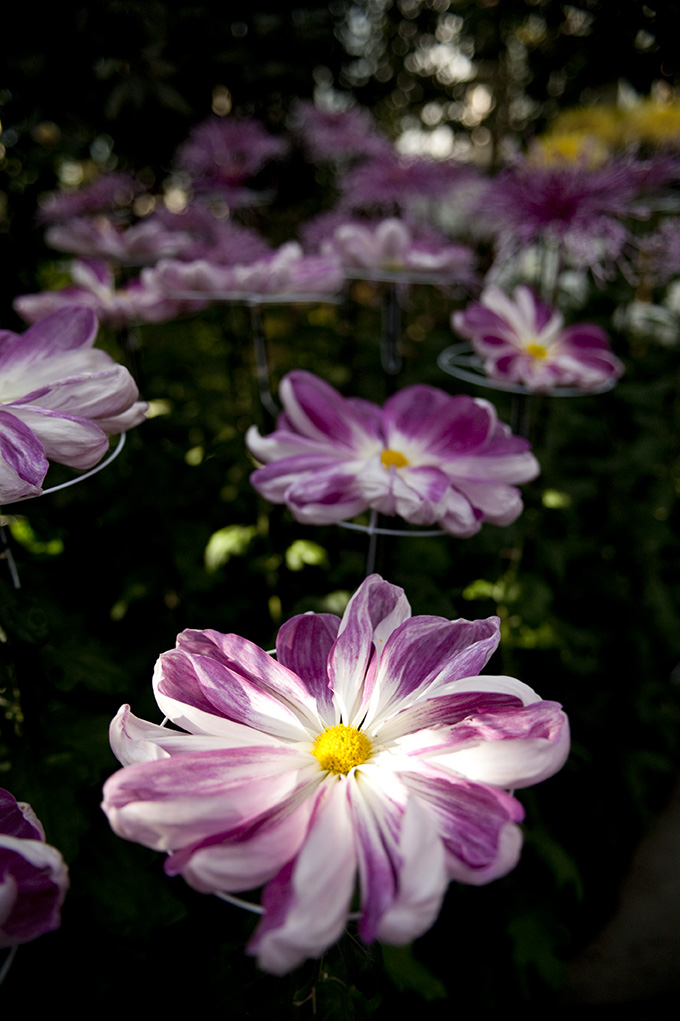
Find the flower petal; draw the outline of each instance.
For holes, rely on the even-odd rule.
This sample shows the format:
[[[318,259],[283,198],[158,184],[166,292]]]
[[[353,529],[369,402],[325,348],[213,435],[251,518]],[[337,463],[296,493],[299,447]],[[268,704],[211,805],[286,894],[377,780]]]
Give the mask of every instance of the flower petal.
[[[31,429],[11,413],[0,409],[0,504],[13,502],[31,496],[40,495],[42,483],[49,467],[43,447]]]
[[[436,814],[438,834],[446,849],[446,866],[448,878],[474,885],[485,884],[508,873],[517,863],[522,843],[522,834],[516,823],[523,821],[524,811],[519,802],[506,792],[483,785],[472,783],[460,777],[447,777],[441,773],[434,772],[427,774],[400,774],[415,798],[422,800]]]
[[[167,875],[181,874],[193,888],[205,893],[234,892],[257,889],[272,879],[284,865],[296,856],[305,837],[315,798],[308,796],[309,788],[303,788],[302,792],[297,792],[280,805],[246,827],[240,827],[228,834],[209,838],[201,844],[174,853],[166,860],[165,869]]]
[[[294,616],[280,628],[276,640],[277,660],[301,679],[315,699],[319,715],[326,726],[334,726],[339,720],[329,683],[327,664],[331,648],[337,636],[341,621],[336,615],[310,613]]]
[[[569,753],[570,742],[568,719],[557,702],[540,701],[518,709],[503,710],[469,719],[454,727],[451,736],[463,744],[439,758],[439,763],[472,780],[509,789],[521,788],[535,784],[551,776],[563,766]]]
[[[405,709],[416,700],[427,696],[444,684],[479,673],[497,647],[500,639],[499,619],[495,617],[476,621],[457,620],[451,621],[438,617],[419,616],[405,621],[391,635],[385,645],[376,678],[366,722],[366,727],[373,727],[393,713]]]
[[[57,358],[69,352],[90,348],[95,340],[98,326],[96,317],[90,309],[71,305],[53,313],[31,327],[21,336],[7,331],[0,331],[0,364],[3,374],[29,373],[40,367],[41,363]]]
[[[248,947],[249,952],[257,955],[260,967],[279,976],[299,965],[308,957],[317,958],[341,935],[346,923],[354,888],[357,867],[353,828],[347,793],[348,785],[341,780],[331,780],[323,786],[318,794],[309,828],[297,857],[286,865],[264,890],[263,901],[265,914]]]
[[[302,754],[295,748],[281,744],[277,747],[256,746],[193,752],[134,764],[118,771],[105,783],[102,807],[114,831],[126,839],[134,840],[156,850],[170,850],[183,847],[238,826],[243,826],[293,793],[304,774],[318,773],[311,756]]]
[[[378,575],[370,575],[362,584],[351,599],[344,613],[337,638],[329,654],[328,669],[335,700],[341,710],[343,722],[353,726],[356,717],[362,717],[370,696],[375,670],[384,646],[392,631],[411,615],[411,609],[402,589],[386,582]]]
[[[57,462],[74,468],[85,469],[93,466],[109,451],[109,439],[100,427],[90,420],[56,412],[36,406],[11,404],[13,415],[27,425],[41,443],[48,458]]]

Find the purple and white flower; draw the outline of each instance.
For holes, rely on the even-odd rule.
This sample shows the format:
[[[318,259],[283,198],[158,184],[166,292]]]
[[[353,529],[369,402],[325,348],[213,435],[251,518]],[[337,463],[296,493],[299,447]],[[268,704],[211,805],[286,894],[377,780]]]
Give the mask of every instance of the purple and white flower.
[[[67,868],[59,851],[46,843],[43,828],[29,804],[17,802],[10,792],[0,788],[0,948],[12,947],[32,940],[59,927],[61,921],[60,910],[69,884]]]
[[[516,486],[537,477],[540,468],[525,439],[511,435],[509,428],[498,421],[494,407],[489,402],[461,395],[453,397],[425,384],[407,387],[388,399],[383,409],[365,400],[346,398],[308,371],[293,371],[281,380],[280,395],[284,409],[274,433],[264,437],[252,426],[247,435],[249,450],[266,466],[255,470],[250,480],[261,495],[275,503],[286,503],[297,520],[316,525],[348,520],[370,508],[387,515],[397,515],[416,525],[437,525],[460,538],[476,534],[484,521],[499,525],[509,525],[522,513],[522,499]]]
[[[190,235],[179,230],[168,229],[158,217],[152,216],[124,229],[106,216],[100,215],[95,217],[81,217],[50,227],[46,233],[46,242],[53,248],[82,256],[111,260],[118,263],[136,265],[156,262],[159,258],[179,256],[194,241]]]
[[[450,880],[479,885],[507,874],[521,854],[523,807],[508,790],[532,785],[554,774],[565,762],[569,746],[568,720],[556,702],[543,701],[528,685],[508,676],[478,676],[499,642],[499,619],[471,621],[412,615],[404,591],[373,574],[362,583],[342,616],[308,613],[291,618],[277,633],[277,661],[244,638],[211,630],[182,632],[175,649],[160,656],[153,680],[159,710],[188,734],[140,720],[124,705],[111,725],[111,746],[124,767],[105,784],[103,807],[116,834],[168,854],[165,873],[181,876],[198,891],[236,893],[264,887],[264,915],[248,947],[264,969],[279,975],[324,952],[344,931],[358,884],[360,899],[359,933],[364,942],[410,943],[434,923]]]
[[[379,277],[385,273],[406,279],[435,277],[456,283],[473,281],[473,253],[467,246],[452,243],[448,238],[431,230],[415,230],[404,220],[393,217],[375,222],[347,221],[336,226],[332,234],[321,246],[321,253],[338,257],[348,275]]]
[[[533,392],[548,392],[556,386],[571,386],[586,392],[600,389],[614,382],[623,373],[623,365],[610,349],[607,334],[598,326],[586,323],[564,328],[562,315],[537,298],[529,287],[517,286],[512,298],[492,284],[482,293],[480,301],[453,315],[452,320],[453,329],[471,342],[490,378],[500,381],[521,384]]]
[[[109,263],[93,259],[73,260],[70,268],[74,285],[52,291],[46,291],[18,296],[13,303],[13,307],[26,321],[35,323],[58,310],[75,306],[85,307],[92,310],[100,322],[116,329],[145,322],[164,322],[176,319],[188,310],[193,311],[192,307],[174,299],[157,287],[153,269],[148,267],[143,270],[138,278],[117,289],[114,270]]]
[[[97,319],[90,309],[70,307],[52,314],[20,335],[0,330],[0,504],[40,495],[50,460],[78,469],[93,467],[109,450],[109,435],[126,431],[144,420],[147,404],[138,401],[138,389],[128,370],[114,361],[106,352],[92,348],[97,332]]]
[[[331,255],[305,256],[300,245],[295,242],[288,242],[275,251],[251,263],[231,265],[219,265],[206,258],[184,263],[174,260],[163,260],[152,270],[147,271],[147,279],[153,282],[153,286],[168,295],[195,292],[219,299],[242,300],[259,296],[327,295],[336,293],[345,281],[338,258]]]

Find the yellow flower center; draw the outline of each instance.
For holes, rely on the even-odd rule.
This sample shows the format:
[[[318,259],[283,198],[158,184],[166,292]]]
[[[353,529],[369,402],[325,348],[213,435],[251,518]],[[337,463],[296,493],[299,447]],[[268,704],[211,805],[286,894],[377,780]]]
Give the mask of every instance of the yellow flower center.
[[[372,756],[372,746],[370,740],[362,733],[354,727],[339,724],[318,735],[311,752],[319,761],[323,769],[336,774],[346,774],[354,767],[364,763]]]
[[[409,462],[408,460],[401,452],[387,448],[381,453],[381,463],[388,469],[392,466],[399,468],[407,466]]]
[[[536,359],[541,359],[545,358],[548,352],[546,347],[544,345],[537,343],[529,343],[525,349],[527,354]]]

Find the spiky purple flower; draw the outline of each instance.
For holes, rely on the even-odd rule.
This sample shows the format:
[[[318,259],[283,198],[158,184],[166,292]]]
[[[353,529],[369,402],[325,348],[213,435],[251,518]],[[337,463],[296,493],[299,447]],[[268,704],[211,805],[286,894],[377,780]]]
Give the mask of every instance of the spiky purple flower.
[[[341,207],[346,210],[374,208],[388,212],[408,212],[415,204],[424,200],[441,199],[451,194],[456,184],[471,176],[472,171],[450,160],[437,161],[423,157],[402,157],[393,152],[383,156],[363,162],[344,175],[339,183],[342,194]]]
[[[369,111],[359,108],[337,111],[322,109],[309,101],[298,105],[293,118],[293,127],[300,137],[311,160],[318,163],[339,162],[360,158],[385,156],[394,152],[392,144],[385,136],[379,133]]]
[[[230,116],[226,118],[212,117],[193,128],[187,140],[177,149],[176,162],[178,168],[188,173],[196,190],[218,192],[227,195],[232,191],[236,191],[249,179],[261,170],[265,164],[284,155],[288,147],[285,141],[268,133],[259,122],[251,118]]]
[[[91,215],[106,211],[129,206],[135,196],[146,189],[132,174],[125,172],[113,172],[102,175],[87,185],[74,192],[54,192],[48,195],[41,207],[40,218],[44,223],[56,223],[68,221],[75,217]]]
[[[512,258],[520,247],[540,243],[559,248],[566,262],[576,268],[591,269],[600,283],[607,277],[615,264],[625,260],[627,247],[633,243],[630,220],[647,218],[657,203],[659,190],[678,175],[678,166],[667,160],[658,160],[651,164],[621,159],[593,167],[577,164],[543,164],[526,158],[501,173],[485,192],[478,213],[498,239],[499,262]]]

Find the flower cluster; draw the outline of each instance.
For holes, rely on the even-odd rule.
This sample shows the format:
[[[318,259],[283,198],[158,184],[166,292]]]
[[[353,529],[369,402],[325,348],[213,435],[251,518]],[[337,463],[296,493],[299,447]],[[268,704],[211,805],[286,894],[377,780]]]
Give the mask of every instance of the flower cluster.
[[[623,365],[611,352],[605,331],[593,324],[581,324],[565,328],[562,316],[546,304],[538,300],[529,287],[517,286],[512,299],[496,286],[489,286],[482,294],[480,301],[453,315],[452,324],[455,331],[471,341],[489,376],[499,381],[522,384],[533,392],[548,392],[556,386],[573,386],[585,392],[602,389],[615,381],[623,371]]]
[[[242,637],[210,631],[185,631],[157,663],[153,686],[160,711],[188,734],[137,719],[125,705],[111,725],[111,744],[123,768],[105,784],[103,807],[114,830],[121,836],[169,854],[164,868],[202,892],[263,890],[264,916],[248,947],[265,970],[281,975],[311,957],[317,957],[340,936],[347,923],[358,883],[361,939],[405,945],[427,930],[437,918],[449,880],[482,885],[509,872],[520,854],[522,806],[507,790],[530,786],[550,776],[563,765],[569,748],[568,723],[558,704],[541,700],[530,687],[510,677],[478,676],[499,641],[499,619],[471,621],[412,615],[403,590],[372,574],[356,591],[343,616],[309,613],[294,617],[278,631],[276,660]]]
[[[21,336],[0,330],[0,504],[40,495],[50,460],[79,469],[91,468],[109,449],[109,436],[125,431],[143,421],[147,405],[138,401],[138,390],[128,370],[117,364],[106,352],[92,348],[97,332],[97,320],[91,309],[68,307],[48,316]]]
[[[439,524],[444,530],[463,538],[477,533],[484,521],[506,526],[518,517],[523,507],[517,485],[534,479],[540,470],[526,440],[514,436],[498,421],[492,404],[465,396],[452,397],[432,387],[418,385],[405,388],[389,399],[383,408],[362,400],[345,398],[313,374],[294,370],[281,381],[280,396],[284,409],[274,433],[263,438],[253,426],[246,437],[250,451],[266,466],[256,470],[250,478],[258,492],[273,503],[286,503],[297,520],[315,524],[345,521],[370,508],[421,525]]]
[[[46,843],[42,825],[29,805],[18,801],[6,790],[0,788],[0,948],[12,947],[32,940],[60,927],[60,910],[69,884],[67,868],[59,851]]]

